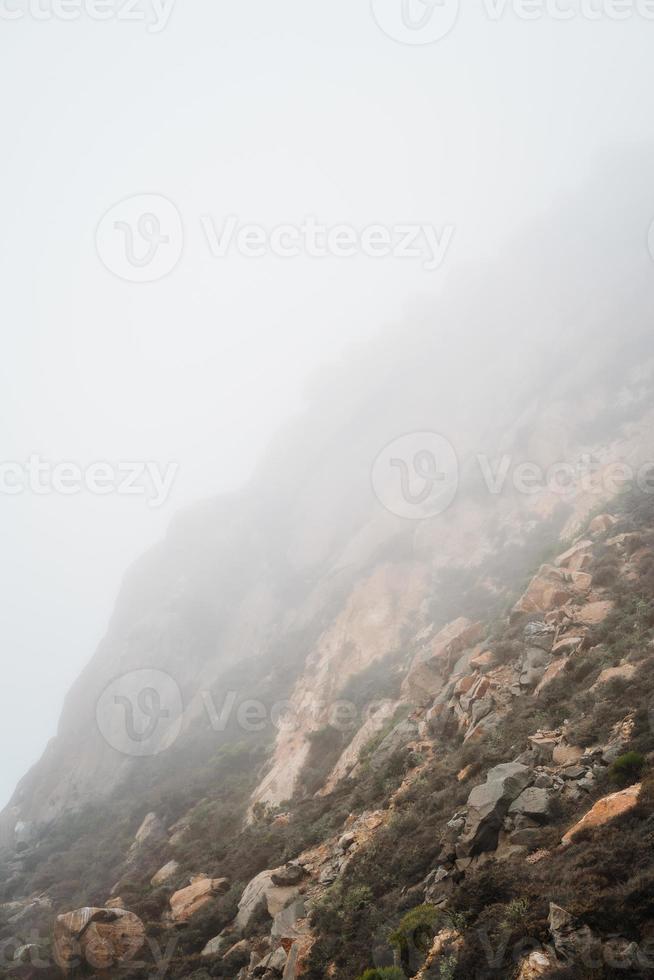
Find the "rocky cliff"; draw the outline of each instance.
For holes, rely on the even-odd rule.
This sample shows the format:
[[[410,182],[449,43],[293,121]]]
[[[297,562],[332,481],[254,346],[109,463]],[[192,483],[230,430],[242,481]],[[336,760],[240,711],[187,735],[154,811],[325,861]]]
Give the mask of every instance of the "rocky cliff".
[[[654,634],[650,587],[654,558],[654,348],[650,339],[654,273],[640,234],[643,197],[625,211],[600,250],[594,238],[597,218],[572,198],[555,228],[538,226],[495,267],[450,290],[437,313],[416,312],[401,332],[390,329],[317,382],[305,414],[283,432],[242,494],[205,503],[178,516],[165,539],[127,574],[106,638],[67,697],[57,734],[1,817],[0,914],[7,976],[55,976],[78,969],[89,975],[300,978],[350,980],[369,967],[373,977],[564,976],[582,968],[646,976],[654,918],[648,903],[652,738],[648,703]],[[612,163],[594,179],[608,187],[619,178]],[[601,868],[597,849],[610,849]]]

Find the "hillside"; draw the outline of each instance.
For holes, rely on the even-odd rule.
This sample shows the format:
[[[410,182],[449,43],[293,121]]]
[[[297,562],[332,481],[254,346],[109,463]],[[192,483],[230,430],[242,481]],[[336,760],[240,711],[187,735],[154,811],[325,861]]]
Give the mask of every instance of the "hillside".
[[[537,225],[496,264],[450,290],[438,311],[415,311],[403,329],[388,329],[316,381],[305,414],[282,432],[243,492],[203,503],[178,516],[165,539],[127,573],[106,637],[67,697],[57,734],[0,817],[0,975],[10,977],[238,978],[299,979],[619,977],[654,976],[654,798],[652,704],[654,693],[654,350],[650,336],[654,277],[640,229],[650,192],[634,195],[615,222],[610,193],[602,216],[572,197],[554,226]],[[433,445],[426,433],[446,441],[456,458],[456,484],[447,507],[439,503],[453,472],[433,476],[438,494],[421,496],[420,451]],[[622,182],[625,167],[611,160],[595,175],[588,202]],[[402,464],[417,468],[401,486]],[[613,229],[597,243],[597,226]]]

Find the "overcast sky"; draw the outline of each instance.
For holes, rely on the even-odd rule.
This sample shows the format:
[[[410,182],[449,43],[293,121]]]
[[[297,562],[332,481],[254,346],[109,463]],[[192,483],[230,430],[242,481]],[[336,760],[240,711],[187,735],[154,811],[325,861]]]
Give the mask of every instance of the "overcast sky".
[[[429,44],[402,43],[401,0],[277,0],[177,0],[168,19],[140,0],[149,22],[125,19],[124,0],[109,0],[112,19],[96,21],[77,0],[78,20],[44,19],[52,0],[1,0],[0,71],[3,81],[0,252],[3,274],[0,461],[22,464],[31,456],[78,465],[147,461],[180,467],[171,495],[156,509],[137,494],[0,493],[0,529],[3,552],[0,615],[3,673],[1,804],[55,731],[63,695],[104,632],[124,569],[163,533],[175,509],[245,481],[275,428],[299,408],[312,371],[385,323],[399,322],[417,299],[431,301],[462,265],[489,260],[524,218],[547,210],[558,195],[582,182],[599,150],[648,138],[654,116],[651,58],[654,26],[635,11],[624,23],[611,19],[609,2],[597,21],[584,17],[579,3],[565,1],[574,18],[526,21],[507,8],[500,20],[490,18],[482,1],[467,2],[448,36]],[[220,231],[229,216],[266,229],[314,221],[356,229],[416,224],[434,229],[444,250],[438,268],[425,268],[425,257],[335,256],[212,254],[206,227]],[[126,281],[115,268],[97,224],[116,203],[144,194],[163,196],[171,205],[161,218],[180,215],[183,240],[173,226],[170,274],[151,283]],[[116,211],[107,220],[110,234],[127,214]],[[409,15],[429,14],[420,0]],[[452,0],[432,16],[450,16]]]

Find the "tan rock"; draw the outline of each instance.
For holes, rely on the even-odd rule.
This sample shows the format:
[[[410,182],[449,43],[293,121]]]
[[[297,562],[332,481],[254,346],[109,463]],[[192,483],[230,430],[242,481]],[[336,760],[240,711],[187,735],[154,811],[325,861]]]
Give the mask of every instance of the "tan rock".
[[[555,764],[561,766],[565,766],[578,761],[584,755],[584,751],[580,746],[572,745],[563,740],[553,748],[552,758]]]
[[[459,696],[468,693],[474,686],[478,680],[478,675],[469,675],[460,679],[455,688],[455,694]]]
[[[542,615],[563,606],[570,598],[571,594],[566,584],[565,576],[561,569],[551,565],[543,565],[537,574],[531,581],[527,589],[515,605],[511,614],[511,619],[515,621],[527,616]]]
[[[592,575],[586,572],[571,572],[569,578],[573,587],[577,592],[586,593],[590,592],[592,584]]]
[[[428,975],[431,968],[445,952],[456,956],[463,946],[463,936],[457,931],[451,928],[447,928],[440,931],[435,937],[431,948],[422,967],[412,980],[424,980]]]
[[[594,537],[604,533],[614,526],[617,522],[617,519],[611,515],[607,514],[602,514],[594,518],[590,523],[588,529],[590,534]]]
[[[534,691],[534,696],[538,697],[542,690],[546,688],[564,669],[567,661],[563,658],[554,661],[547,669],[541,680],[538,684]]]
[[[57,917],[55,923],[53,952],[56,961],[64,972],[68,972],[81,958],[96,970],[107,970],[134,959],[145,942],[145,927],[137,915],[122,909],[114,909],[86,907]]]
[[[580,821],[567,831],[562,840],[562,844],[566,846],[572,843],[576,835],[583,831],[601,827],[631,810],[637,805],[641,790],[643,784],[636,784],[626,789],[609,795],[599,800],[584,816]]]
[[[174,893],[170,899],[171,920],[175,923],[182,923],[186,922],[209,902],[221,894],[227,891],[229,887],[229,880],[225,878],[212,879],[207,877],[197,877],[189,886]]]
[[[568,656],[577,650],[577,649],[582,642],[584,637],[580,635],[566,635],[557,640],[554,644],[552,650],[553,656],[557,657]]]
[[[601,685],[616,679],[619,679],[627,681],[632,679],[638,669],[634,664],[624,663],[617,666],[604,669],[600,674],[597,680],[591,689],[595,689]]]
[[[576,610],[575,619],[585,625],[597,625],[605,620],[614,607],[614,603],[609,600],[589,602]]]
[[[109,909],[125,908],[125,903],[122,897],[118,896],[109,899],[105,904],[105,907]]]
[[[592,559],[592,542],[587,539],[575,543],[572,547],[555,559],[555,564],[570,571],[580,571],[587,567]]]
[[[544,951],[534,951],[522,961],[517,975],[516,980],[537,980],[542,977],[547,977],[556,967],[556,960],[554,956],[548,952]]]
[[[479,669],[482,673],[493,668],[497,663],[497,658],[493,651],[489,650],[486,650],[471,660],[469,665],[473,668]]]

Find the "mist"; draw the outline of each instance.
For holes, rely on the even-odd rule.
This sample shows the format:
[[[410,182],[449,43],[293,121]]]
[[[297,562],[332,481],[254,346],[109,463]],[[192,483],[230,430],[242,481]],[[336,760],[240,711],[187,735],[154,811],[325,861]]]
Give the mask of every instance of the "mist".
[[[555,290],[561,308],[588,307],[588,282],[602,269],[594,294],[599,307],[608,293],[607,269],[626,292],[632,275],[645,280],[652,261],[648,253],[650,156],[640,148],[650,140],[654,105],[651,60],[652,24],[635,7],[626,19],[589,18],[580,5],[571,19],[521,19],[511,7],[494,20],[483,4],[467,6],[448,35],[430,44],[407,44],[385,33],[367,2],[316,4],[290,0],[275,4],[174,4],[158,19],[37,18],[27,5],[2,5],[24,16],[3,19],[0,70],[4,79],[1,246],[5,341],[2,371],[2,462],[22,465],[34,455],[51,465],[68,462],[85,474],[94,463],[145,465],[172,476],[161,494],[90,490],[3,492],[0,507],[4,556],[0,621],[6,689],[0,732],[6,748],[0,782],[2,803],[54,734],[65,694],[103,636],[125,571],[138,556],[164,537],[174,515],[203,500],[243,488],[273,450],[275,434],[298,418],[333,374],[368,359],[367,344],[377,337],[374,358],[394,364],[404,337],[421,321],[433,352],[443,340],[450,363],[489,338],[490,307],[468,291],[511,298],[500,310],[503,350],[520,359],[525,345],[549,346],[555,334],[533,293],[540,265],[543,295]],[[112,208],[140,194],[164,197],[179,213],[184,244],[169,273],[152,282],[127,281],[113,270],[97,230]],[[280,254],[255,231],[254,246],[220,238],[230,219],[266,232],[312,220],[328,228],[427,227],[416,254],[364,254],[314,254],[300,235],[297,254]],[[323,404],[328,427],[347,412],[352,394],[345,384]]]

